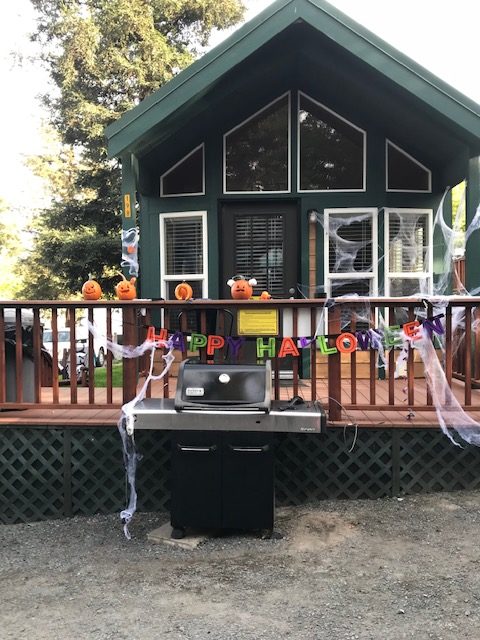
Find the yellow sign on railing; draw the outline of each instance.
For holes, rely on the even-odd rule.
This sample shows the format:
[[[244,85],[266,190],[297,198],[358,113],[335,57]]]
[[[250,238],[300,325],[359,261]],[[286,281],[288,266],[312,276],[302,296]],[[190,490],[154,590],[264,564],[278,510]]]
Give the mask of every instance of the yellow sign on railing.
[[[277,309],[241,309],[238,313],[238,334],[250,336],[252,335],[259,336],[263,335],[276,336],[279,332],[279,317]]]

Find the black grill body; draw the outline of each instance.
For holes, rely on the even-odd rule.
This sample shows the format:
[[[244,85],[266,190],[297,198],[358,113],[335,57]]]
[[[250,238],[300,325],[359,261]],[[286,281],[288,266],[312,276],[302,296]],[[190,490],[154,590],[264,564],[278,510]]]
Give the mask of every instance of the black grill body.
[[[274,463],[272,434],[255,432],[190,431],[172,432],[171,520],[173,530],[179,538],[186,528],[218,530],[228,529],[243,530],[274,530]]]
[[[185,360],[181,365],[179,370],[175,400],[175,408],[180,411],[187,409],[223,408],[227,409],[242,408],[269,411],[271,402],[271,366],[269,360],[263,365],[244,365],[216,364],[208,365]]]
[[[130,427],[145,429],[168,429],[171,433],[172,454],[171,477],[171,523],[173,527],[172,537],[183,537],[186,528],[265,530],[274,530],[274,462],[273,439],[275,431],[320,433],[325,426],[325,414],[319,403],[313,402],[308,405],[299,397],[289,402],[276,400],[272,402],[272,375],[270,362],[260,365],[205,364],[187,360],[180,366],[175,399],[146,399],[135,406]]]

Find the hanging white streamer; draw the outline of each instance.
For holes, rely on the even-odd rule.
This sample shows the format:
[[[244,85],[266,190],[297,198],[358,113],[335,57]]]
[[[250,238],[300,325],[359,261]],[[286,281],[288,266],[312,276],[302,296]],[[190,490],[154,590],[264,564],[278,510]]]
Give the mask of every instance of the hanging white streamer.
[[[138,346],[119,345],[105,338],[92,323],[88,322],[88,327],[94,338],[103,340],[108,348],[116,357],[127,358],[136,358],[150,351],[150,360],[149,371],[141,388],[133,399],[122,406],[121,413],[118,423],[118,427],[123,446],[124,462],[130,494],[127,507],[119,513],[124,527],[124,534],[127,539],[132,539],[128,526],[136,510],[137,505],[136,476],[137,465],[142,456],[136,450],[134,438],[134,407],[145,398],[149,383],[163,379],[169,371],[174,360],[173,345],[170,340],[165,341],[159,339],[147,340]],[[165,366],[159,375],[153,375],[155,348],[164,348],[169,350],[162,357]]]

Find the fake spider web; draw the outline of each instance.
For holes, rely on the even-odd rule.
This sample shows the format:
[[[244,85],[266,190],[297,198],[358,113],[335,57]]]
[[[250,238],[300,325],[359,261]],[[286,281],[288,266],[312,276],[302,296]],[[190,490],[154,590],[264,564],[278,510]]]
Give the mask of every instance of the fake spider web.
[[[402,343],[396,361],[395,378],[405,378],[409,348],[415,349],[423,362],[426,382],[432,398],[440,428],[453,444],[461,447],[454,434],[467,443],[480,447],[480,424],[466,413],[448,384],[443,365],[446,351],[445,320],[441,321],[443,330],[432,339],[431,332],[425,331],[422,324],[427,317],[429,306],[434,316],[444,317],[452,296],[447,293],[451,282],[453,261],[465,212],[465,190],[462,194],[454,224],[450,226],[445,219],[445,200],[449,190],[442,197],[433,222],[432,234],[428,234],[428,220],[421,212],[407,213],[400,210],[386,210],[384,215],[389,216],[384,258],[378,261],[379,267],[383,260],[388,260],[388,273],[393,274],[391,282],[386,281],[378,289],[380,298],[388,290],[388,297],[421,298],[425,304],[416,309],[415,319],[421,323],[415,337],[407,337],[401,329],[396,331],[396,339]],[[375,261],[376,251],[373,243],[377,242],[372,212],[350,216],[344,214],[325,216],[315,211],[317,221],[328,240],[328,263],[330,279],[326,286],[316,287],[316,294],[328,296],[324,308],[327,312],[334,303],[331,298],[359,299],[355,311],[357,328],[364,329],[371,326],[372,307],[360,299],[374,295],[373,279],[376,268]],[[464,336],[467,322],[476,330],[475,309],[452,306],[452,336]],[[429,237],[433,237],[435,245],[443,247],[444,255],[440,275],[434,281],[429,265],[430,256]],[[388,314],[376,309],[376,331],[381,335],[389,329]],[[480,228],[480,204],[464,235],[464,246],[472,234]],[[387,368],[387,351],[379,340],[375,344],[379,368]],[[407,310],[398,308],[395,315],[395,325],[409,321]],[[350,313],[341,315],[341,331],[350,329]],[[325,329],[325,314],[321,315],[314,338]],[[479,294],[480,288],[468,292],[463,285],[461,294],[470,297]],[[298,284],[298,291],[307,298],[310,287]],[[461,348],[461,338],[456,345],[456,349]]]

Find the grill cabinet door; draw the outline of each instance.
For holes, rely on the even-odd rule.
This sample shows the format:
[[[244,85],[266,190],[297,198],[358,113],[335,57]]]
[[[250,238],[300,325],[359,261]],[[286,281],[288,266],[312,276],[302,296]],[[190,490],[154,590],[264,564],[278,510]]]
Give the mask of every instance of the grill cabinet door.
[[[223,513],[222,522],[224,528],[245,529],[273,529],[274,523],[274,470],[273,439],[272,435],[259,432],[224,432],[223,445],[223,470],[222,474],[223,484],[222,507]]]
[[[180,431],[172,433],[171,504],[171,523],[173,528],[221,528],[221,432]]]

